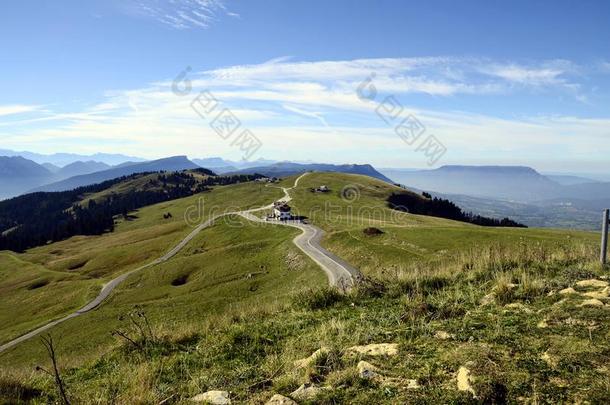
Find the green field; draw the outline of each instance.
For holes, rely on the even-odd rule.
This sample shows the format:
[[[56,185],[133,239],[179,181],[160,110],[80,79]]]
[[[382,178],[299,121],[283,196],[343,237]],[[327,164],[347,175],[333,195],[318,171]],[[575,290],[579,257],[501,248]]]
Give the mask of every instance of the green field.
[[[508,247],[518,250],[534,246],[553,248],[569,247],[576,243],[597,243],[597,235],[590,232],[533,228],[529,229],[515,228],[485,228],[464,223],[426,216],[406,214],[387,208],[386,198],[393,192],[407,192],[402,189],[365,176],[347,175],[332,173],[316,173],[304,177],[292,194],[294,198],[292,205],[298,215],[304,216],[327,232],[326,245],[330,250],[352,263],[357,263],[359,269],[367,276],[379,276],[384,273],[406,269],[418,263],[436,262],[440,265],[453,261],[462,254],[471,250],[480,250],[493,245]],[[377,236],[366,236],[362,231],[367,227],[377,227],[385,233]],[[331,190],[327,193],[313,193],[308,190],[322,185],[326,185]],[[342,190],[357,190],[356,194],[342,197]],[[284,185],[291,184],[292,179],[286,179]]]
[[[257,184],[244,184],[235,186],[216,187],[213,191],[187,198],[146,207],[135,213],[136,219],[120,222],[114,232],[99,236],[77,236],[64,241],[33,249],[24,254],[4,253],[0,256],[3,264],[0,268],[0,291],[4,292],[0,304],[4,308],[9,308],[17,302],[27,303],[17,309],[17,317],[14,311],[1,311],[0,323],[9,326],[0,330],[0,342],[7,341],[41,325],[47,320],[58,318],[80,307],[97,293],[103,284],[120,274],[143,265],[161,256],[168,251],[193,229],[196,223],[205,221],[209,216],[223,212],[261,206],[284,194],[280,190],[263,187]],[[50,284],[34,289],[29,287],[36,281],[48,280]],[[189,224],[184,219],[188,208],[192,215]],[[172,212],[172,218],[164,219],[163,214]]]
[[[578,286],[578,280],[607,277],[608,271],[596,264],[598,235],[586,232],[540,229],[485,228],[443,219],[401,213],[386,208],[387,195],[400,189],[368,177],[314,172],[302,178],[297,189],[291,191],[293,210],[328,232],[322,244],[360,269],[368,280],[345,297],[323,287],[327,280],[323,272],[290,242],[299,230],[270,224],[254,224],[234,215],[201,232],[186,248],[169,261],[131,276],[96,310],[51,329],[70,396],[78,403],[177,403],[209,389],[226,389],[236,402],[263,403],[274,393],[287,395],[305,381],[328,387],[317,403],[360,403],[501,402],[600,402],[610,394],[608,367],[610,348],[607,296],[600,289]],[[97,237],[77,237],[20,254],[0,254],[0,303],[3,341],[76,308],[95,293],[103,281],[160,256],[190,231],[183,214],[201,195],[140,209],[133,220],[122,222],[113,233]],[[34,402],[54,401],[57,395],[50,377],[32,370],[37,364],[49,365],[38,339],[33,339],[0,355],[0,398],[32,397]],[[203,219],[219,209],[264,206],[282,195],[281,189],[250,183],[216,188],[205,194]],[[145,337],[132,330],[129,335],[142,345],[138,348],[121,338],[111,336],[111,331],[133,329],[125,316],[137,306],[146,313],[155,337]],[[345,351],[350,345],[397,342],[398,356],[352,358]],[[456,372],[461,367],[468,367],[476,396],[456,389]],[[359,378],[355,366],[362,358],[376,365],[382,377],[372,380]],[[322,346],[330,350],[305,369],[294,368],[293,361],[309,355]],[[588,294],[598,294],[602,307],[581,306]],[[326,184],[331,192],[314,194],[308,190]],[[370,237],[362,231],[374,226],[384,233]],[[566,287],[575,287],[575,294],[558,294]],[[417,380],[418,389],[408,388],[408,380]],[[356,193],[341,197],[346,186]],[[290,187],[295,178],[287,178],[282,185]],[[173,219],[163,220],[165,212],[172,212]]]

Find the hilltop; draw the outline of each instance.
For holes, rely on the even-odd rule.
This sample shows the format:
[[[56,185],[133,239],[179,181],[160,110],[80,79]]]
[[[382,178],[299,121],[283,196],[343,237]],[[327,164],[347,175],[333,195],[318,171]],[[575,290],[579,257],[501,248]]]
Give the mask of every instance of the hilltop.
[[[372,166],[368,164],[349,164],[339,165],[311,163],[306,164],[289,162],[279,162],[268,165],[249,167],[231,173],[238,174],[260,173],[266,176],[281,177],[290,176],[310,171],[329,172],[337,172],[351,174],[356,174],[368,176],[387,182],[391,183],[391,180],[379,172]]]

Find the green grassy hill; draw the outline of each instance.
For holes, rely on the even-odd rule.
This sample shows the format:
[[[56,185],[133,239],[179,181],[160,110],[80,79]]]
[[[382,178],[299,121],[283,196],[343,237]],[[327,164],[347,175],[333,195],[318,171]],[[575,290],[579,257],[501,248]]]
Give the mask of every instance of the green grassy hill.
[[[390,272],[405,270],[420,263],[450,263],[471,250],[482,250],[495,245],[518,250],[528,247],[541,246],[552,248],[571,246],[576,242],[597,243],[598,235],[588,232],[562,230],[482,227],[433,217],[407,214],[388,208],[386,200],[393,192],[407,192],[401,188],[363,176],[336,174],[317,173],[304,177],[292,194],[294,198],[292,204],[296,212],[328,232],[325,245],[332,251],[349,262],[357,264],[359,269],[366,275],[377,276]],[[363,231],[367,226],[381,229],[385,233],[375,236],[366,236]],[[310,189],[326,185],[330,191],[326,193],[312,193]],[[284,185],[290,184],[291,179],[286,179]]]
[[[288,395],[305,381],[325,388],[316,403],[545,402],[602,402],[609,394],[607,366],[610,354],[607,290],[602,287],[609,271],[596,264],[597,235],[574,231],[480,227],[443,219],[402,213],[387,208],[386,197],[401,189],[368,177],[333,173],[312,173],[302,178],[297,188],[291,191],[293,210],[327,232],[322,245],[360,269],[368,280],[345,296],[324,288],[325,274],[290,242],[300,231],[271,224],[254,224],[234,215],[201,232],[186,248],[168,262],[133,275],[100,308],[51,329],[69,395],[77,403],[181,403],[206,390],[227,389],[235,402],[263,403],[275,393]],[[254,182],[215,188],[212,192],[144,208],[132,214],[137,218],[120,223],[114,233],[91,237],[76,237],[19,254],[0,254],[0,318],[2,342],[82,305],[106,280],[161,256],[191,230],[183,215],[204,197],[202,221],[212,213],[266,205],[283,194],[281,190]],[[0,396],[13,401],[19,397],[42,403],[58,398],[50,376],[32,371],[36,365],[49,365],[39,340],[35,338],[0,355]],[[349,347],[375,343],[397,344],[397,354],[385,356],[350,355]],[[134,309],[144,312],[154,334],[140,333],[129,320]],[[359,376],[356,365],[364,359],[378,369],[371,379]],[[305,358],[322,347],[322,353],[301,369],[293,361]],[[136,345],[110,333],[119,330],[134,339]],[[598,279],[598,288],[577,283],[586,279]],[[309,191],[323,184],[331,190],[325,194]],[[383,233],[374,236],[363,232],[373,226]],[[287,178],[282,185],[291,187],[295,178]]]

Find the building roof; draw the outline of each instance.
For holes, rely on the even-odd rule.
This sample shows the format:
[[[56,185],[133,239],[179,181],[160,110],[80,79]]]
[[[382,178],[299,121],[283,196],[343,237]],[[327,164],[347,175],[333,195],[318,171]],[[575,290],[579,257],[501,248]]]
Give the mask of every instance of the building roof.
[[[276,209],[281,212],[290,212],[291,208],[290,207],[287,203],[279,201],[274,203],[274,209]]]

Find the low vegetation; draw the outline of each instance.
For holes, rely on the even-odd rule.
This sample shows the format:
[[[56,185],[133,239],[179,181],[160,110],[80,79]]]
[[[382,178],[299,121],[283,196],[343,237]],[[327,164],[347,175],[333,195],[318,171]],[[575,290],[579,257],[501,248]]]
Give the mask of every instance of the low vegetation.
[[[601,307],[583,306],[587,293],[596,289],[578,287],[578,281],[592,279],[603,280],[608,273],[587,259],[594,253],[592,246],[576,245],[570,249],[552,250],[530,246],[519,251],[493,246],[481,252],[467,252],[453,257],[452,264],[440,268],[421,265],[367,283],[345,296],[324,288],[300,291],[287,301],[203,319],[196,328],[178,332],[166,322],[157,320],[150,331],[142,324],[142,332],[132,332],[130,341],[119,337],[116,348],[82,366],[64,368],[63,375],[69,397],[76,403],[179,403],[207,390],[226,389],[236,402],[262,403],[276,393],[288,395],[304,382],[327,388],[316,398],[316,403],[400,403],[459,402],[500,403],[507,400],[531,403],[583,402],[602,403],[610,393],[607,364],[610,359],[609,324],[607,320],[607,305]],[[41,403],[60,400],[50,375],[25,373],[2,377],[0,390],[11,398],[33,399]],[[348,347],[387,342],[398,344],[398,355],[349,355]],[[363,359],[376,367],[379,377],[371,379],[360,377],[356,365]],[[462,367],[468,370],[468,386],[473,390],[458,390],[458,370]],[[321,348],[326,348],[303,367],[294,367],[294,361],[309,356]],[[566,295],[559,291],[574,286],[578,292]]]

